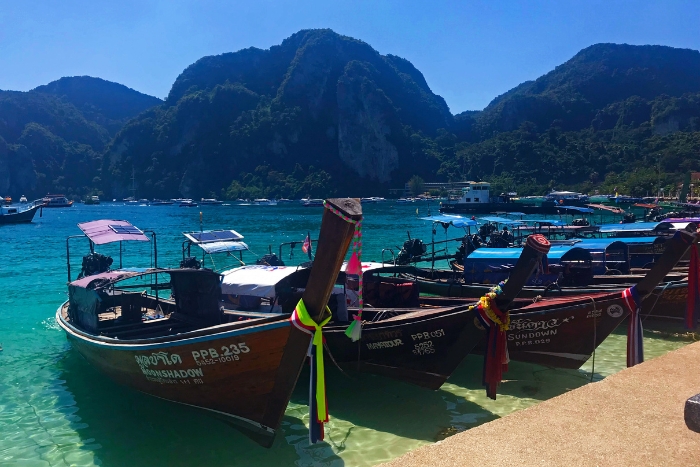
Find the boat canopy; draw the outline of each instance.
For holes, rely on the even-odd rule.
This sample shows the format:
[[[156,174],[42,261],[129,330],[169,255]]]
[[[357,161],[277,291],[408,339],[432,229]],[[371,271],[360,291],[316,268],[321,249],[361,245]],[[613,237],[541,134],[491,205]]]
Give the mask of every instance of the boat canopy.
[[[124,241],[149,241],[149,238],[139,229],[127,221],[119,220],[97,220],[78,224],[78,226],[84,233],[94,244],[99,245]]]
[[[183,233],[190,243],[195,245],[202,249],[205,253],[210,254],[228,252],[244,251],[249,249],[246,243],[241,240],[245,237],[233,230],[210,230],[206,231]]]
[[[274,298],[276,295],[276,285],[300,269],[296,267],[277,266],[251,265],[232,269],[221,273],[223,277],[221,288],[222,294],[252,296],[264,298]]]
[[[465,259],[465,263],[474,262],[485,262],[505,264],[515,264],[522,253],[522,248],[479,248],[474,251]],[[569,260],[591,260],[590,254],[585,249],[572,245],[552,245],[546,256],[549,263],[551,264]]]
[[[650,233],[655,232],[672,230],[672,226],[668,223],[654,222],[638,222],[634,223],[612,224],[606,224],[600,225],[599,230],[602,233],[623,233],[638,232],[636,233],[645,232]]]
[[[688,218],[668,218],[661,221],[661,222],[666,223],[676,223],[691,222],[695,223],[700,224],[700,217],[692,217]]]
[[[449,224],[455,227],[469,227],[478,225],[476,221],[462,216],[442,214],[443,215],[438,215],[420,218],[421,220],[425,220],[433,222],[438,222],[444,224]]]
[[[695,222],[683,221],[685,222],[675,222],[671,223],[673,230],[685,230],[689,232],[694,233],[696,232],[698,228],[698,224]]]

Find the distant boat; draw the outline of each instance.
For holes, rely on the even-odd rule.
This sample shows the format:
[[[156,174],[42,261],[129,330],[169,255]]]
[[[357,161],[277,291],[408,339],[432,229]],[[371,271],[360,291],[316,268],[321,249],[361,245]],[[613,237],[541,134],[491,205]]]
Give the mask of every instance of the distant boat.
[[[378,201],[371,197],[369,198],[361,198],[361,202],[362,204],[375,203]]]
[[[131,197],[128,197],[123,199],[124,203],[128,205],[136,205],[140,203],[135,199],[136,198]]]
[[[323,199],[304,199],[306,200],[302,200],[302,205],[305,207],[312,207],[323,206]]]
[[[29,204],[17,205],[6,205],[0,206],[0,224],[7,224],[28,223],[32,221],[35,215],[36,211],[45,206],[42,199]]]
[[[197,207],[198,205],[199,204],[190,199],[184,199],[180,201],[179,207]]]
[[[28,201],[25,195],[22,195],[20,198],[19,202],[22,203],[27,203]]]
[[[12,204],[12,198],[8,196],[7,196],[3,198],[3,204],[8,205]]]
[[[139,199],[138,202],[140,204],[148,204],[151,202],[147,199]]]
[[[85,199],[84,204],[89,205],[98,205],[100,204],[100,200],[99,196],[89,196]]]
[[[395,201],[400,204],[406,203],[410,203],[414,202],[414,199],[410,198],[400,198]]]
[[[172,205],[174,204],[174,201],[170,201],[155,199],[149,204],[152,206]]]
[[[69,201],[63,194],[50,194],[43,198],[44,207],[49,208],[54,208],[73,207],[73,201]]]
[[[202,198],[200,202],[201,205],[219,205],[223,204],[223,202],[213,198],[208,199],[204,198]]]
[[[281,198],[277,200],[278,204],[285,203],[289,203],[293,202],[292,200],[284,198]]]
[[[277,205],[277,201],[276,200],[262,199],[257,199],[253,200],[253,205],[266,206],[273,206]]]

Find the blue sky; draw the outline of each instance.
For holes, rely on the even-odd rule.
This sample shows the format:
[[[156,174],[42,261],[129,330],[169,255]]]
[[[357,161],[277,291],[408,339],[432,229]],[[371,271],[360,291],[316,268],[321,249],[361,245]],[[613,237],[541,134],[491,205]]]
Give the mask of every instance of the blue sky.
[[[325,28],[366,41],[382,54],[391,53],[408,59],[422,72],[434,92],[444,97],[453,113],[484,108],[490,100],[526,80],[537,78],[572,57],[580,49],[599,42],[666,45],[700,50],[700,0],[618,1],[569,1],[372,1],[306,0],[284,1],[260,0],[247,2],[231,1],[90,1],[68,0],[48,2],[0,0],[0,90],[28,90],[64,76],[89,75],[103,78],[163,98],[182,69],[203,56],[233,51],[251,46],[269,48],[302,28]]]

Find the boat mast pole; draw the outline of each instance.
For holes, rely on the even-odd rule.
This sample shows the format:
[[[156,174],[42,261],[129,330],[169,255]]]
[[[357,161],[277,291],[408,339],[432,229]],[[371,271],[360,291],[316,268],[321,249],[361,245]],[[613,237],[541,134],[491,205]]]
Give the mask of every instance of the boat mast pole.
[[[347,222],[328,209],[324,209],[315,258],[302,299],[310,316],[318,323],[327,315],[326,307],[339,272],[355,232],[355,224]],[[279,367],[288,370],[278,372],[274,388],[270,395],[270,401],[263,422],[266,426],[278,426],[292,393],[287,389],[294,386],[304,364],[311,337],[294,326],[290,326],[290,334]],[[362,219],[362,210],[359,198],[327,199],[328,206],[336,209],[346,216],[356,221]]]

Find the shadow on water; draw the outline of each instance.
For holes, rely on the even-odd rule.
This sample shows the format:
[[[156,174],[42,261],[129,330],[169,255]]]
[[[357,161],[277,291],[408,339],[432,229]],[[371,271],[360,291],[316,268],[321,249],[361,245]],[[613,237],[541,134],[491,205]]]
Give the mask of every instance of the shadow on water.
[[[84,443],[83,449],[92,450],[96,461],[107,467],[116,466],[151,467],[156,465],[179,466],[259,466],[314,465],[343,466],[343,461],[326,448],[323,458],[315,459],[321,462],[305,462],[308,455],[285,438],[299,431],[305,433],[306,429],[300,420],[288,415],[284,416],[283,425],[271,449],[262,448],[228,424],[202,411],[155,398],[116,384],[91,367],[76,351],[68,350],[58,366],[69,392],[73,395],[78,415],[83,423],[76,429]],[[301,443],[308,448],[308,442],[306,437]]]
[[[434,391],[381,376],[360,372],[344,367],[344,373],[337,368],[329,365],[326,370],[327,376],[327,391],[331,416],[349,422],[345,432],[331,434],[330,443],[334,443],[336,438],[342,439],[351,435],[349,431],[359,427],[365,427],[377,432],[388,433],[398,437],[433,442],[443,439],[454,431],[454,405],[460,403],[459,416],[472,418],[480,424],[498,417],[477,404],[467,401],[441,389]],[[292,398],[292,403],[304,405],[304,410],[308,410],[308,369],[304,368]]]
[[[508,366],[508,370],[503,376],[503,381],[498,388],[498,396],[510,396],[518,398],[527,398],[541,401],[555,397],[573,389],[583,386],[591,381],[591,374],[580,370],[575,370],[551,368],[529,363],[511,361]],[[461,364],[448,381],[448,383],[470,390],[482,391],[485,400],[485,389],[482,385],[483,365],[483,356],[477,355],[469,355]],[[594,372],[594,382],[603,379],[603,375]]]

